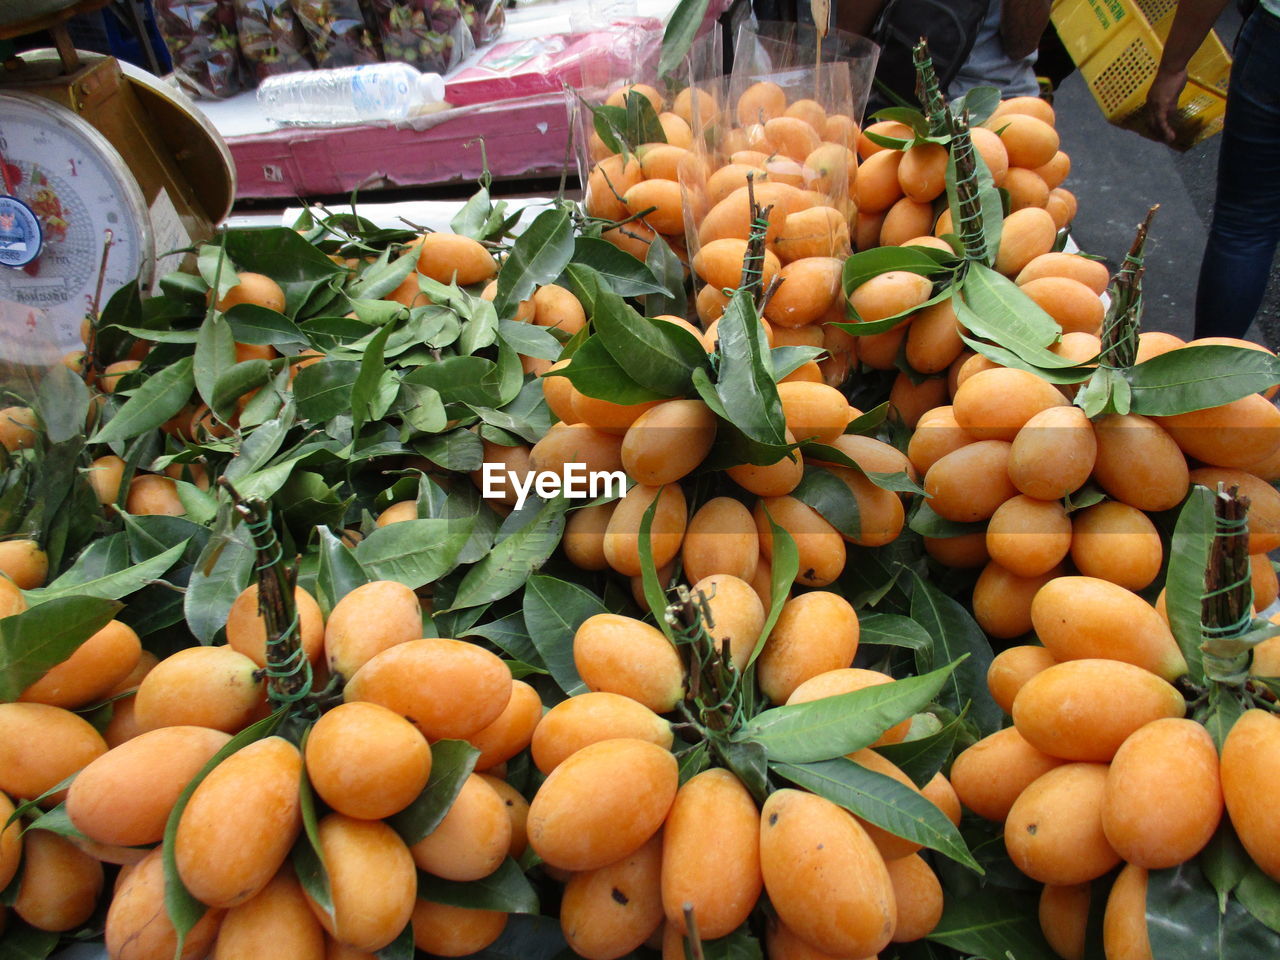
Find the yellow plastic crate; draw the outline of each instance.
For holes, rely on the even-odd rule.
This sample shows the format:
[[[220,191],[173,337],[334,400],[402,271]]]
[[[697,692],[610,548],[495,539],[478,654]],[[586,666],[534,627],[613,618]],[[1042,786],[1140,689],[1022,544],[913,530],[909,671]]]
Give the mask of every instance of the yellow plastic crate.
[[[1156,139],[1144,109],[1147,93],[1156,73],[1176,7],[1176,0],[1055,0],[1050,13],[1062,41],[1110,123]],[[1173,124],[1177,137],[1174,147],[1184,150],[1222,130],[1231,58],[1212,30],[1189,64],[1187,85],[1181,96]]]

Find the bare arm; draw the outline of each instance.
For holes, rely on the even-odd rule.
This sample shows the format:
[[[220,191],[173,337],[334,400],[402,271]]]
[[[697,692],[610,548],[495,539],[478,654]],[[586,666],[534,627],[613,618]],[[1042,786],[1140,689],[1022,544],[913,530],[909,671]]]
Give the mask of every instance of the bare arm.
[[[1003,0],[1000,30],[1002,45],[1006,54],[1015,60],[1024,58],[1036,50],[1049,20],[1051,0]]]
[[[882,9],[884,0],[836,0],[836,26],[840,29],[864,36],[869,36],[873,24]]]
[[[1167,142],[1173,142],[1176,136],[1171,121],[1187,79],[1187,65],[1226,6],[1229,0],[1179,0],[1159,68],[1148,93],[1147,106],[1156,129]]]

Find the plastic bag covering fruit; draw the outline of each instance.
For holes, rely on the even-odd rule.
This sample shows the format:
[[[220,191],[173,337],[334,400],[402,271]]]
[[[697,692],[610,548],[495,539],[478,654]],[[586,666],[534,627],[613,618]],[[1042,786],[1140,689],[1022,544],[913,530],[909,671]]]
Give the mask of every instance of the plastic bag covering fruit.
[[[234,0],[240,50],[249,78],[256,82],[273,75],[311,69],[312,63],[305,31],[288,0]]]
[[[188,92],[200,97],[227,98],[240,91],[243,86],[242,70],[239,56],[235,5],[234,0],[156,0],[155,7],[158,27],[171,55],[178,83]]]
[[[413,65],[422,71],[444,74],[461,62],[475,47],[472,33],[464,19],[462,0],[368,0],[387,61],[400,61]]]
[[[377,31],[371,28],[372,19],[366,20],[364,6],[361,0],[290,0],[291,6],[306,32],[316,66],[322,69],[382,61]]]
[[[461,0],[463,16],[477,47],[492,42],[498,38],[505,28],[505,5],[503,0]]]

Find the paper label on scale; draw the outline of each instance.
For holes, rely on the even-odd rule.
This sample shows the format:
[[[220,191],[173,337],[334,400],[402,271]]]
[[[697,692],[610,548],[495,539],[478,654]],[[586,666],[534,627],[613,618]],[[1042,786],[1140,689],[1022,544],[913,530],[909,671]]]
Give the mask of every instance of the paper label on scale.
[[[154,273],[155,280],[179,269],[186,254],[184,249],[192,245],[192,240],[167,190],[161,187],[149,210],[153,233],[155,254],[157,258]]]

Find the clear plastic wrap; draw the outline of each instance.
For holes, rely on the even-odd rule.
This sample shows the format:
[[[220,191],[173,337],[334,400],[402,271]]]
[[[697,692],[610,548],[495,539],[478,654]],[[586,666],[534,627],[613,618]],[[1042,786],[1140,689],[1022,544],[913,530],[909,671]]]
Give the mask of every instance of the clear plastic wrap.
[[[312,69],[313,64],[305,32],[289,0],[234,0],[240,49],[250,80],[260,82],[270,76]]]
[[[238,40],[234,0],[155,0],[156,22],[171,56],[176,78],[185,91],[194,96],[217,99],[227,98],[241,91],[244,86]]]
[[[424,72],[445,74],[463,61],[475,48],[475,41],[464,15],[464,0],[368,0],[381,42],[385,60],[409,63]]]
[[[366,17],[362,0],[289,0],[292,8],[306,33],[316,67],[323,69],[378,62],[383,59],[377,31],[372,29]]]
[[[685,258],[679,166],[696,161],[690,82],[713,75],[722,62],[720,31],[714,27],[696,40],[683,62],[667,76],[659,79],[657,69],[661,48],[661,24],[641,30],[642,21],[622,20],[609,27],[617,38],[609,58],[592,64],[584,72],[582,88],[567,91],[576,159],[583,188],[586,213],[601,220],[623,221],[650,207],[657,207],[652,213],[605,232],[602,237],[644,261],[654,236],[661,235],[681,259]],[[636,193],[623,198],[633,186]]]
[[[504,0],[461,0],[464,18],[477,48],[495,41],[504,31],[506,23],[505,4]]]

